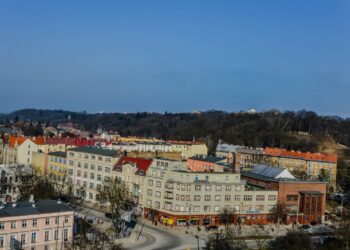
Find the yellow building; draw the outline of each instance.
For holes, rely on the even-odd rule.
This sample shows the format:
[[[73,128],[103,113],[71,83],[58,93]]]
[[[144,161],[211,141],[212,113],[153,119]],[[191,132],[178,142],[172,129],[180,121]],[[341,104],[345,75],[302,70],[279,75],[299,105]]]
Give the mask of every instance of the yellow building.
[[[48,152],[47,174],[51,180],[55,183],[60,185],[66,182],[67,182],[68,174],[68,169],[66,152],[50,152],[49,154]]]
[[[47,168],[48,156],[48,154],[41,152],[33,152],[32,157],[32,164],[33,168],[39,172],[39,173],[44,174]]]

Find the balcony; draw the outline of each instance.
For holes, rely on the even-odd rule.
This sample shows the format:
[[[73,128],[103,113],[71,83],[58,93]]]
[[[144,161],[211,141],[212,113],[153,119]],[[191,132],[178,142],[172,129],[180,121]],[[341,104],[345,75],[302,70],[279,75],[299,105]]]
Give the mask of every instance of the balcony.
[[[165,188],[168,189],[173,190],[174,188],[174,183],[169,183],[168,181],[165,185]]]
[[[170,200],[174,199],[173,194],[172,192],[166,192],[164,196],[164,199],[172,199]]]

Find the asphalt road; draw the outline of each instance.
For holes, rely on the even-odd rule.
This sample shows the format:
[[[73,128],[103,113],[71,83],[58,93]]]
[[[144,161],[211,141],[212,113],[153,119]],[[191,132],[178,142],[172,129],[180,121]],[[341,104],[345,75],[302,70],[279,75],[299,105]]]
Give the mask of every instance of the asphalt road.
[[[133,246],[132,249],[139,250],[160,250],[164,249],[169,250],[174,249],[178,249],[186,243],[183,239],[174,233],[169,232],[155,226],[147,225],[149,224],[144,224],[143,230],[141,235],[146,238],[146,241],[142,241],[139,245]],[[81,206],[76,206],[84,209],[78,213],[87,215],[106,220],[106,221],[110,221],[110,219],[107,219],[103,213],[99,211]],[[138,227],[141,228],[142,224],[138,222]]]
[[[150,226],[146,224],[145,224],[143,229],[142,231],[142,235],[147,238],[146,242],[143,243],[135,247],[133,247],[133,249],[138,250],[138,249],[147,250],[176,249],[177,249],[184,244],[183,239],[176,235],[177,234],[171,233],[169,232],[156,227],[157,226]]]

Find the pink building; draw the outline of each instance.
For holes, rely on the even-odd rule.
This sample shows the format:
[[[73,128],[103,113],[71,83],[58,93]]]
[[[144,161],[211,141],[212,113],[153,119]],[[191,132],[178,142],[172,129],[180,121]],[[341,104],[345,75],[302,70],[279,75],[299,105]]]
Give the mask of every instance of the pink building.
[[[195,156],[187,159],[187,167],[189,171],[198,172],[224,172],[225,170],[226,169],[230,167],[227,163],[226,165],[226,160],[225,158],[210,156],[202,156],[198,155],[200,156]]]
[[[64,249],[66,244],[72,244],[73,240],[74,211],[68,206],[58,201],[50,200],[33,201],[33,202],[26,201],[0,206],[0,249],[48,250]]]

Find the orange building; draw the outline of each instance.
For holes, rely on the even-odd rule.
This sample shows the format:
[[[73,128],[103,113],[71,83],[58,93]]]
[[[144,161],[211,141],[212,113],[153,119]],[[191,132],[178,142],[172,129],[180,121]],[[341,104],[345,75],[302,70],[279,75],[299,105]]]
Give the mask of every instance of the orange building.
[[[284,221],[288,223],[296,222],[297,218],[299,223],[307,224],[313,222],[318,223],[322,223],[324,220],[326,200],[326,193],[327,185],[325,182],[317,181],[306,181],[293,178],[286,178],[283,176],[279,177],[276,173],[280,173],[283,171],[289,171],[285,169],[269,166],[262,166],[262,170],[258,171],[253,170],[251,171],[242,171],[241,174],[242,179],[246,180],[247,184],[262,188],[269,190],[278,190],[278,200],[286,209],[288,213]]]

